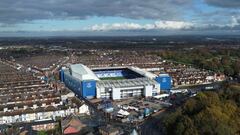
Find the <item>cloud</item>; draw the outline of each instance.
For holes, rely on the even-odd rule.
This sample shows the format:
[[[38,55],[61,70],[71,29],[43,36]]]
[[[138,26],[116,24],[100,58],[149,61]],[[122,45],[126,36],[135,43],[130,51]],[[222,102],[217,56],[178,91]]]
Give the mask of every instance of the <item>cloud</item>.
[[[228,26],[233,27],[235,27],[239,25],[240,25],[240,16],[236,17],[237,16],[232,16],[231,24]]]
[[[129,31],[133,30],[138,31],[136,30],[146,31],[165,30],[172,30],[189,31],[214,30],[240,30],[240,16],[232,16],[228,23],[223,24],[221,23],[199,23],[195,22],[179,21],[157,21],[153,23],[143,24],[133,23],[129,22],[121,23],[114,23],[110,24],[108,23],[100,24],[96,24],[85,29],[85,30],[92,31],[118,31],[125,30]]]
[[[82,20],[88,19],[94,17],[100,18],[109,17],[123,18],[128,21],[124,23],[118,23],[117,19],[101,24],[94,22],[96,24],[87,28],[87,30],[94,31],[102,31],[133,30],[133,31],[140,30],[148,31],[155,30],[208,30],[220,30],[224,29],[235,30],[239,30],[240,20],[239,13],[240,15],[240,0],[165,0],[146,0],[148,1],[140,0],[1,0],[0,5],[0,31],[16,31],[20,30],[33,31],[38,29],[51,31],[72,30],[78,29],[82,24],[82,28],[90,24],[84,24],[84,21],[80,22]],[[61,23],[51,28],[48,27],[44,28],[45,24],[40,24],[42,20],[47,20],[46,22],[62,21],[63,26],[66,22],[66,27],[60,27]],[[76,24],[72,27],[67,28],[73,19],[79,21],[79,27],[75,28]],[[150,21],[161,20],[151,23],[144,24],[144,20]],[[30,23],[32,27],[28,27]],[[209,7],[209,5],[216,7]],[[224,7],[222,8],[215,8],[217,7]],[[131,20],[135,20],[132,23]]]
[[[228,8],[240,8],[240,0],[205,0],[205,1],[207,4],[219,7]]]
[[[188,29],[193,26],[193,24],[189,22],[177,21],[157,21],[151,24],[141,24],[143,25],[136,23],[129,23],[127,22],[123,23],[103,24],[98,24],[94,25],[87,29],[94,31],[101,31],[118,30],[165,30],[182,29]]]
[[[109,16],[129,18],[136,19],[143,19],[141,18],[150,19],[167,19],[171,20],[181,18],[184,11],[183,9],[190,5],[192,0],[150,0],[146,1],[138,0],[16,0],[1,0],[0,9],[0,23],[14,23],[30,21],[34,20],[47,19],[85,19],[89,17],[96,16],[100,17],[103,16]]]
[[[193,23],[189,22],[177,21],[158,21],[154,23],[156,24],[155,25],[157,29],[188,29],[193,26]]]
[[[135,23],[129,23],[125,22],[127,23],[120,23],[106,24],[108,23],[102,24],[97,24],[90,27],[90,30],[95,31],[102,31],[117,30],[130,30],[143,29],[143,26],[139,24]]]

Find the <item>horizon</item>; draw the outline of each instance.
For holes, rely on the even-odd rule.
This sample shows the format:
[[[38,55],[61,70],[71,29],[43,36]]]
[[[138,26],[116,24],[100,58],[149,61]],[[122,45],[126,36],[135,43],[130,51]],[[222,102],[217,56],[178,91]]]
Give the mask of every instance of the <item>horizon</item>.
[[[0,7],[0,37],[12,37],[17,36],[29,37],[34,36],[38,37],[45,36],[123,36],[121,35],[131,36],[152,35],[150,36],[161,35],[232,35],[240,35],[240,1],[236,0],[186,0],[152,0],[145,2],[134,0],[129,1],[125,0],[120,1],[108,0],[99,1],[93,0],[84,1],[86,0],[75,1],[63,0],[59,1],[55,0],[44,0],[40,1],[26,0],[15,1],[9,0],[2,0]]]
[[[0,39],[5,39],[9,38],[11,39],[15,38],[24,39],[43,39],[47,38],[54,39],[62,38],[66,39],[79,38],[85,39],[83,38],[91,38],[89,39],[96,38],[112,38],[116,39],[121,38],[157,38],[174,37],[174,38],[181,37],[191,37],[212,38],[218,38],[222,37],[227,38],[240,38],[240,34],[205,34],[173,34],[171,35],[36,35],[38,36],[33,35],[29,36],[25,35],[19,36],[1,36],[0,34]]]

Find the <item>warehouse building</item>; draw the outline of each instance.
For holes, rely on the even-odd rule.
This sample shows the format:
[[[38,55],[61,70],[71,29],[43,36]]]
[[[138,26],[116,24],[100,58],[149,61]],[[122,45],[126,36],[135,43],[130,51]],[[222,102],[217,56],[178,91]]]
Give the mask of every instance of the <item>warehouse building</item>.
[[[158,76],[156,75],[136,67],[118,67],[96,68],[91,69],[81,64],[75,64],[71,65],[67,68],[62,69],[60,73],[61,73],[61,79],[65,84],[69,88],[77,95],[84,98],[104,98],[116,100],[129,98],[130,97],[140,96],[147,97],[151,97],[156,94],[160,93],[161,83],[164,83],[164,89],[170,89],[171,85],[171,80],[165,78],[171,78],[168,76]],[[166,87],[169,86],[169,88]]]

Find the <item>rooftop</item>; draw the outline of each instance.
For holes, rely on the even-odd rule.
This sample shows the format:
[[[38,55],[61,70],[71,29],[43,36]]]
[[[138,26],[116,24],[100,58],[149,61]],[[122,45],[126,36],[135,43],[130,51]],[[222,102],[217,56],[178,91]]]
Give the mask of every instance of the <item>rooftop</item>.
[[[97,76],[92,72],[93,71],[84,65],[82,64],[72,64],[74,65],[70,65],[70,73],[72,73],[72,77],[73,76],[81,80],[99,80]]]
[[[100,81],[97,83],[97,87],[106,87],[104,88],[109,87],[121,88],[126,87],[134,87],[146,85],[151,84],[156,84],[156,82],[155,81],[148,78],[135,78],[137,79],[132,79],[116,80],[104,80]]]

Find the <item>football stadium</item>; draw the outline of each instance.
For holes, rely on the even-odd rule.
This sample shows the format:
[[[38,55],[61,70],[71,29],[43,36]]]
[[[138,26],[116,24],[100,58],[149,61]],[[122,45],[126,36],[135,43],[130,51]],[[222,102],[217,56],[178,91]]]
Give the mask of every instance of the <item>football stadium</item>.
[[[166,74],[157,76],[157,75],[136,67],[115,67],[93,68],[91,69],[86,66],[82,64],[73,64],[66,68],[62,68],[60,72],[62,82],[77,95],[81,97],[90,99],[93,98],[103,98],[115,100],[125,99],[131,97],[139,96],[146,97],[150,97],[159,94],[161,90],[171,90],[171,77]]]

